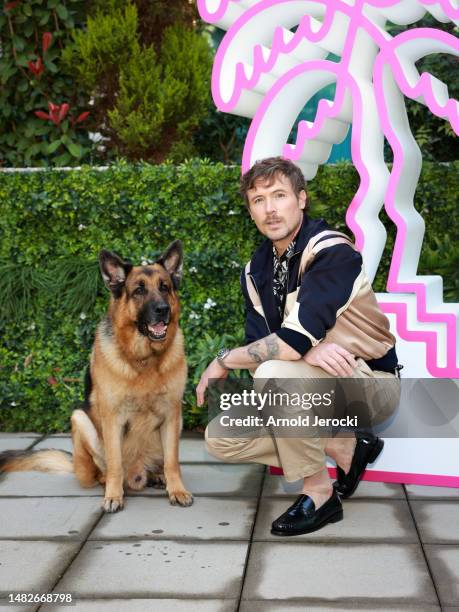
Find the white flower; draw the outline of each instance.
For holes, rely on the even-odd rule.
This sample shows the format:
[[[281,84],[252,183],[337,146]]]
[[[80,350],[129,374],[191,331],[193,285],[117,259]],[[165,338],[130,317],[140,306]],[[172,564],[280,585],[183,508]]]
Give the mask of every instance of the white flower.
[[[94,97],[91,97],[89,100],[88,104],[91,106],[93,106],[95,104],[95,100]]]
[[[36,327],[34,322],[33,322],[26,328],[30,331],[31,331],[35,330],[35,326]]]
[[[235,215],[237,214],[236,211],[232,210],[229,210],[227,214],[230,216],[231,215]]]
[[[99,132],[88,132],[89,139],[94,143],[97,143],[103,140],[103,137],[101,133]]]
[[[195,266],[191,266],[189,269],[189,272],[192,273],[196,273],[198,271],[196,267]]]
[[[232,260],[230,263],[231,267],[235,268],[239,268],[240,266],[240,264],[236,261]]]
[[[149,262],[147,261],[149,260],[143,259],[142,258],[141,265],[144,266],[148,265]]]
[[[191,319],[196,320],[200,318],[200,315],[193,311],[189,314],[189,319]]]
[[[204,309],[208,310],[215,306],[216,306],[216,302],[214,301],[210,298],[209,297],[204,305]]]
[[[87,315],[83,312],[80,313],[80,318],[81,320],[85,320],[87,317]]]
[[[86,229],[86,227],[88,227],[83,224],[79,224],[78,226],[78,230],[81,231],[84,229]]]
[[[10,406],[17,406],[17,403],[15,401],[11,401],[13,402],[10,402]]]

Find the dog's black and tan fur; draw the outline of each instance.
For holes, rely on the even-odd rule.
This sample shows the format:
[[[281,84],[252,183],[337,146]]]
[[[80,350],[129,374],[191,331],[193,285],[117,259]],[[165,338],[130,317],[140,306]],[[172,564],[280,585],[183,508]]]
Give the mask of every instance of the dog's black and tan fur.
[[[193,497],[183,486],[178,458],[178,446],[182,423],[181,408],[187,372],[182,334],[179,324],[179,303],[177,291],[181,277],[182,251],[180,242],[175,240],[155,264],[135,267],[105,249],[100,254],[101,273],[111,295],[108,313],[98,326],[85,383],[86,398],[84,408],[73,411],[71,420],[72,426],[73,457],[58,450],[10,452],[0,453],[0,472],[33,470],[70,472],[74,471],[81,485],[88,488],[98,483],[105,484],[104,510],[114,512],[123,508],[124,485],[139,491],[149,484],[166,487],[171,504],[192,505]]]

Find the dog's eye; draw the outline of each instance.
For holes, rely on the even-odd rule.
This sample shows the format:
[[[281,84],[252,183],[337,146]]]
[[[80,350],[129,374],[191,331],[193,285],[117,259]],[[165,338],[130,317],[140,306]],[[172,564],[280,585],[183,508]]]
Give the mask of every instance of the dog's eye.
[[[161,290],[159,291],[169,292],[169,288],[167,284],[162,281],[161,280],[159,288]]]
[[[140,286],[136,288],[134,292],[134,295],[144,295],[148,292],[147,291],[144,286]]]

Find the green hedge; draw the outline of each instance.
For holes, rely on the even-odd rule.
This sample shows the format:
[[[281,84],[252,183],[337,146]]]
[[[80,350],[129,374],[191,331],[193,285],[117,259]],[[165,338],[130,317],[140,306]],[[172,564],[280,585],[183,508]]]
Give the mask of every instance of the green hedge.
[[[82,398],[82,375],[87,362],[95,326],[106,307],[108,296],[99,279],[97,256],[102,247],[114,250],[133,261],[152,260],[176,237],[183,241],[186,261],[182,292],[182,325],[185,334],[190,373],[184,408],[186,427],[198,427],[205,421],[205,414],[195,406],[193,389],[202,367],[223,343],[238,343],[242,340],[243,309],[239,286],[239,272],[260,240],[237,193],[239,168],[193,160],[178,167],[168,164],[155,166],[119,164],[103,171],[88,167],[81,170],[0,174],[0,291],[1,311],[0,332],[2,339],[0,350],[0,430],[61,431],[67,429],[70,411]],[[459,249],[453,242],[457,210],[455,200],[459,185],[458,165],[425,164],[417,195],[417,207],[426,220],[428,228],[420,273],[442,273],[448,298],[459,302]],[[344,229],[344,212],[358,186],[358,178],[351,164],[323,167],[309,189],[313,216],[323,216],[338,228]],[[388,261],[388,248],[375,284],[376,290],[383,290]]]

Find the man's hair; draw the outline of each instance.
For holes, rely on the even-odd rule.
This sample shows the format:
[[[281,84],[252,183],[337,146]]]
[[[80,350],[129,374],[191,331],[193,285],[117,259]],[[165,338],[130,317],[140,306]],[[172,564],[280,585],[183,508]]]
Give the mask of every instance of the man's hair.
[[[288,178],[295,194],[298,197],[301,191],[306,189],[306,181],[300,168],[291,161],[278,156],[258,160],[247,172],[242,175],[240,182],[240,195],[244,198],[247,208],[249,204],[247,193],[250,189],[253,189],[258,181],[265,183],[270,186],[280,174]]]

